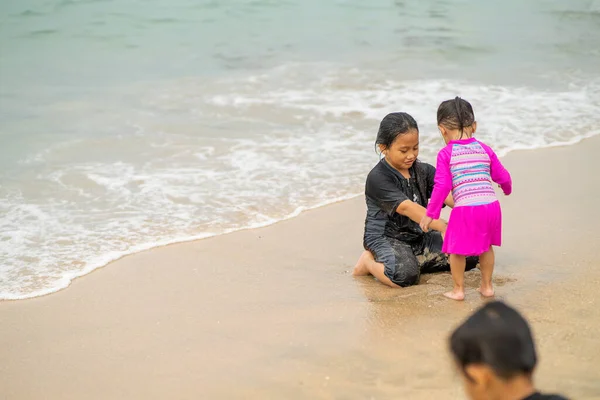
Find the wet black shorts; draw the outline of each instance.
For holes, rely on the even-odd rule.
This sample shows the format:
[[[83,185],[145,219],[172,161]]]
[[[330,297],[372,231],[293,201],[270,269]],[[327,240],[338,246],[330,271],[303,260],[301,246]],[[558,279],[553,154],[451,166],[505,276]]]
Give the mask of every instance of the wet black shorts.
[[[409,243],[385,236],[380,237],[365,244],[365,248],[373,253],[375,260],[384,264],[385,268],[385,275],[389,277],[392,282],[402,287],[418,284],[421,273],[430,273],[450,270],[447,256],[441,252],[443,241],[440,233],[436,231],[431,231],[424,234],[421,239]],[[478,262],[478,257],[467,257],[467,270],[475,268]]]

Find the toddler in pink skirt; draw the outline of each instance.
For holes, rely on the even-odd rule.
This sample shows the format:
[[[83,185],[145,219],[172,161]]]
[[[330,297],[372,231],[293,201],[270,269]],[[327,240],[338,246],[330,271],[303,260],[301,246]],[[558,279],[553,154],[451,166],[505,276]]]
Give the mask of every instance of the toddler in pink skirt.
[[[467,256],[479,256],[479,267],[482,279],[479,291],[485,297],[493,297],[492,275],[495,263],[493,246],[501,246],[502,215],[501,209],[491,182],[496,182],[502,189],[505,195],[510,195],[512,188],[511,177],[491,148],[473,137],[477,127],[471,103],[456,96],[455,99],[442,102],[438,109],[437,116],[438,127],[447,145],[438,153],[434,187],[425,217],[421,220],[421,228],[426,232],[433,219],[439,219],[442,206],[447,196],[451,191],[455,204],[451,213],[444,239],[442,251],[450,255],[449,259],[454,286],[453,290],[444,295],[455,300],[464,300],[464,274]]]

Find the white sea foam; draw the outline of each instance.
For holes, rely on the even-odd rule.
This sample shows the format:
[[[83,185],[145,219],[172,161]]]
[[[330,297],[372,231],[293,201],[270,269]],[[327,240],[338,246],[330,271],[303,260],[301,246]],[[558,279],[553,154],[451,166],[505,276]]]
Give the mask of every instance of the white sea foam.
[[[431,162],[442,143],[435,125],[435,111],[440,101],[459,94],[472,102],[479,124],[478,136],[503,155],[512,150],[570,144],[599,133],[600,84],[592,81],[552,91],[523,87],[507,87],[446,80],[406,81],[380,78],[381,73],[334,66],[297,64],[279,67],[264,74],[209,82],[191,79],[128,89],[117,97],[123,99],[94,120],[94,115],[84,113],[72,122],[76,130],[99,126],[106,130],[66,142],[24,158],[22,169],[0,187],[0,299],[20,299],[47,294],[66,287],[74,279],[123,256],[154,247],[270,224],[297,215],[302,211],[354,196],[362,192],[366,174],[378,159],[373,147],[379,120],[388,112],[400,110],[410,112],[420,124],[422,140],[422,158]],[[94,105],[75,107],[79,110],[94,110]]]

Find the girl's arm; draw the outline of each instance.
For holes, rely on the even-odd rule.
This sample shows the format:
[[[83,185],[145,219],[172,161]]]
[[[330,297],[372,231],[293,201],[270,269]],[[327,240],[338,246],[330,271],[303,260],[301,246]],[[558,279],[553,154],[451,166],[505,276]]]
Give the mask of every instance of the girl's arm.
[[[452,179],[450,171],[450,156],[448,148],[443,148],[438,154],[436,168],[434,188],[431,197],[427,210],[426,215],[435,220],[439,218],[442,207],[445,201],[449,195],[452,189]]]
[[[493,150],[487,145],[483,145],[484,150],[485,150],[490,158],[491,163],[490,166],[490,172],[492,180],[498,184],[502,189],[505,195],[510,195],[512,191],[512,181],[510,173],[506,169],[502,164]]]
[[[447,206],[451,208],[454,208],[455,203],[453,198],[452,193],[449,193],[444,203]]]
[[[426,216],[426,209],[422,206],[410,200],[406,200],[397,207],[396,212],[401,215],[405,216],[417,223],[420,223],[422,219]],[[432,221],[429,227],[434,230],[445,233],[447,225],[447,222],[439,218]]]
[[[426,172],[427,196],[427,200],[430,200],[435,184],[435,178],[436,168],[428,164],[422,164],[425,166]],[[450,208],[454,208],[455,205],[452,193],[450,193],[445,200],[444,204]]]
[[[378,172],[374,169],[367,177],[365,189],[365,195],[376,203],[387,215],[391,216],[397,213],[407,217],[418,224],[426,213],[426,209],[417,203],[413,202],[409,198],[399,187],[396,181],[390,176]],[[443,220],[432,223],[432,229],[445,233],[447,223]]]

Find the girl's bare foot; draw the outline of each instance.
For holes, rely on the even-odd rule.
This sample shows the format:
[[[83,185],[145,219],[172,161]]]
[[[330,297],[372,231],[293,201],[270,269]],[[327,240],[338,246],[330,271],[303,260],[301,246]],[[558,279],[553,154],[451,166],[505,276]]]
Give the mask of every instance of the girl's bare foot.
[[[446,297],[455,300],[460,301],[464,300],[465,296],[464,290],[458,290],[454,289],[453,291],[448,292],[443,295]]]
[[[371,274],[367,266],[367,263],[373,260],[374,261],[373,255],[368,251],[365,250],[361,255],[354,268],[352,274],[354,276],[366,276]]]
[[[483,296],[486,297],[492,297],[496,294],[495,293],[493,286],[489,285],[490,286],[484,286],[482,285],[481,287],[476,290]]]

